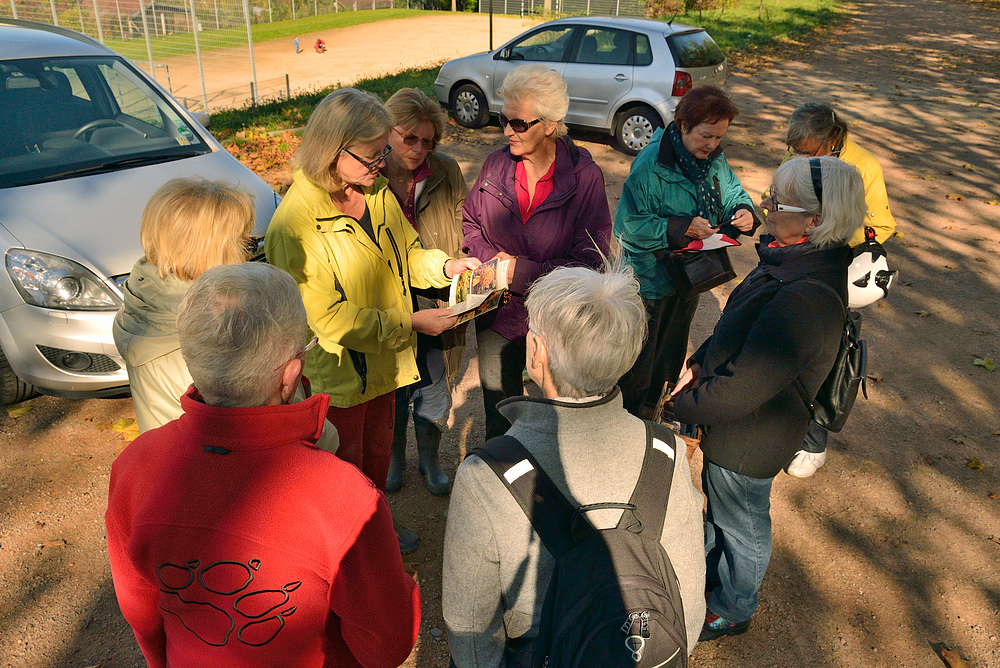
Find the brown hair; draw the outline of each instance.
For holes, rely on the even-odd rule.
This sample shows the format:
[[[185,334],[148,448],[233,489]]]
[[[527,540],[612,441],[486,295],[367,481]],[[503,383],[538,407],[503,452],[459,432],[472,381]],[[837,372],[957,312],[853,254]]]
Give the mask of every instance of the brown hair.
[[[420,90],[415,88],[403,88],[392,95],[385,103],[385,107],[393,117],[396,125],[406,130],[411,130],[424,123],[430,124],[434,130],[434,139],[435,143],[439,142],[446,128],[447,117],[441,106],[437,101],[430,98]]]
[[[677,106],[674,113],[674,120],[680,132],[688,132],[694,127],[702,123],[713,124],[724,119],[731,122],[739,113],[738,109],[724,91],[717,87],[709,85],[705,85],[694,88],[683,96]]]
[[[199,177],[182,177],[170,180],[155,192],[146,205],[141,218],[140,237],[147,261],[155,265],[160,276],[165,278],[172,274],[183,280],[195,280],[207,269],[218,265],[242,263],[248,259],[248,251],[254,218],[254,197],[250,192],[222,181],[215,181]]]

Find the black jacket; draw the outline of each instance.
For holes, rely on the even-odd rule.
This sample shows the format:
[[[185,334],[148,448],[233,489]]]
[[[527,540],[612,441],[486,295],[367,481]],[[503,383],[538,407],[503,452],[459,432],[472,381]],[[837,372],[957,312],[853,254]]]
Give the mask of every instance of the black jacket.
[[[683,422],[703,425],[706,432],[702,442],[705,459],[734,472],[757,478],[772,478],[790,461],[802,444],[811,417],[793,382],[798,377],[811,395],[815,395],[833,366],[839,347],[844,324],[844,309],[834,292],[805,278],[815,279],[834,288],[846,304],[847,271],[852,255],[847,246],[819,251],[810,242],[776,249],[766,246],[773,238],[764,235],[757,246],[760,263],[732,293],[712,335],[691,358],[701,365],[700,386],[677,396],[674,415]]]

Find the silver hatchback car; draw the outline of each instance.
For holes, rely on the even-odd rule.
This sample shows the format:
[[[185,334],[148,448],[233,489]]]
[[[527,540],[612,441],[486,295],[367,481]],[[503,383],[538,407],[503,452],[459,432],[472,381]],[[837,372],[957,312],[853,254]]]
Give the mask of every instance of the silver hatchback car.
[[[241,185],[255,194],[256,234],[263,234],[279,200],[273,189],[235,159],[188,112],[140,70],[119,55],[82,34],[42,24],[0,18],[0,249],[5,267],[0,272],[0,405],[19,401],[36,390],[59,396],[107,396],[126,393],[129,379],[112,337],[112,321],[122,302],[122,287],[135,261],[143,255],[139,234],[140,216],[150,196],[171,177],[200,175]]]
[[[453,111],[456,121],[464,127],[481,127],[503,106],[496,92],[508,72],[525,63],[541,61],[559,73],[567,83],[570,100],[567,125],[610,132],[624,152],[634,155],[648,143],[654,131],[670,121],[679,98],[696,84],[708,83],[724,86],[728,73],[725,55],[706,31],[697,27],[651,20],[588,16],[555,20],[539,25],[493,51],[451,60],[443,65],[434,84],[437,99]]]

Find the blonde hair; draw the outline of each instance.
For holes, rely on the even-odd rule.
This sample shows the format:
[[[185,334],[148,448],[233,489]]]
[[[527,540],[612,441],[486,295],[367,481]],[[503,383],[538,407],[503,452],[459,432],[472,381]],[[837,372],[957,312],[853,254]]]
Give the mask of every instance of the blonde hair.
[[[551,138],[556,139],[567,134],[568,130],[564,122],[565,117],[568,112],[569,101],[566,83],[558,73],[543,64],[522,65],[508,74],[497,93],[504,101],[519,102],[530,100],[534,115],[544,123],[556,122],[556,129]]]
[[[415,88],[403,88],[392,95],[385,103],[385,107],[392,116],[396,126],[409,130],[424,123],[430,124],[434,129],[434,139],[435,143],[439,142],[446,128],[447,116],[437,101],[433,100],[420,90]]]
[[[382,103],[372,94],[352,88],[344,88],[335,91],[322,100],[310,116],[303,134],[298,156],[298,165],[309,180],[329,192],[340,190],[343,184],[333,168],[343,150],[352,144],[370,142],[386,134],[395,124],[390,114]]]
[[[249,191],[225,182],[211,180],[201,177],[183,177],[170,180],[155,192],[148,202],[141,217],[140,238],[147,261],[155,265],[161,278],[173,275],[184,280],[195,280],[207,269],[216,265],[241,263],[248,259],[252,228],[255,216],[254,197]]]

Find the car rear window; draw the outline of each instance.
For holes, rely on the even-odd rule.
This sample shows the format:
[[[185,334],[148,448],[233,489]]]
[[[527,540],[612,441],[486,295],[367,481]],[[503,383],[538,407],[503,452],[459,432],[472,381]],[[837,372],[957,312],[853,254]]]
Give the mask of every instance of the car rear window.
[[[677,66],[683,68],[694,68],[714,66],[725,60],[725,55],[719,46],[714,41],[708,33],[703,30],[670,35],[665,38],[673,55]]]

